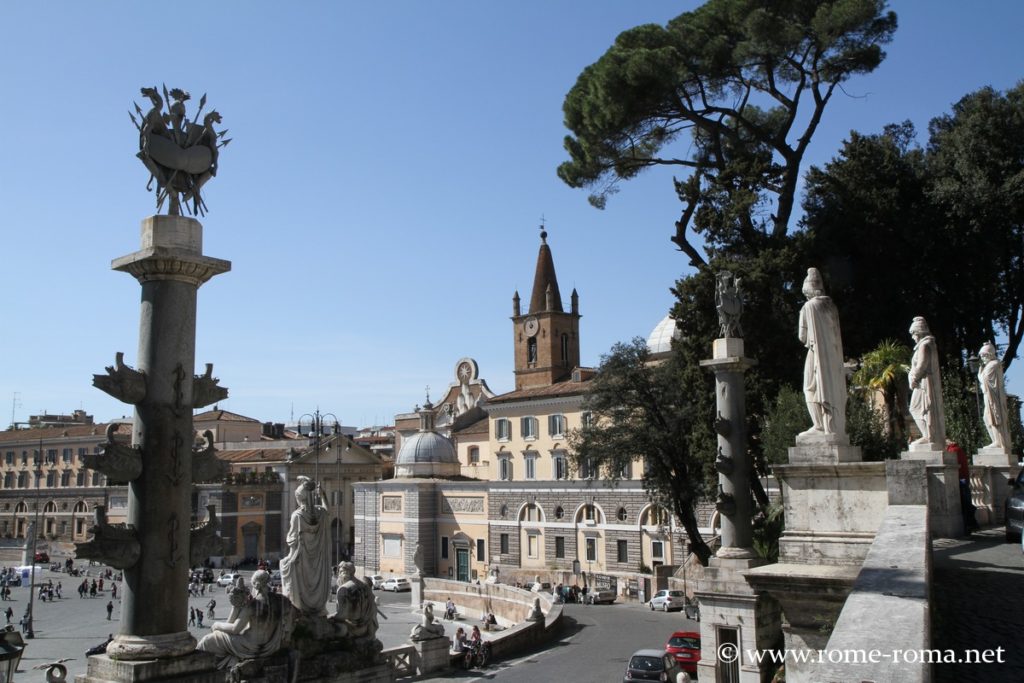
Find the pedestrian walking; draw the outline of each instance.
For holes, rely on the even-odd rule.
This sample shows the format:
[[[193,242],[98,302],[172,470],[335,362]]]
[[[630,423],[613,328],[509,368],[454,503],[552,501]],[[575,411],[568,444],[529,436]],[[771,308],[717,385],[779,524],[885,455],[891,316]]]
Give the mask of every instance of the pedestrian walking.
[[[107,615],[107,620],[111,620],[112,618],[112,614],[114,607],[113,603],[112,601],[108,601],[108,603],[106,607]]]
[[[196,611],[194,607],[190,607],[189,612],[188,626],[196,626]]]
[[[9,626],[11,623],[11,619],[13,618],[14,614],[13,608],[9,606],[4,613],[6,617],[7,623]]]
[[[111,595],[113,599],[117,599],[117,585],[115,582],[111,587]]]
[[[196,609],[196,615],[199,629],[203,627],[203,613],[201,609]]]
[[[216,603],[215,599],[211,599],[207,605],[208,609],[207,617],[212,621],[215,617],[215,611]]]

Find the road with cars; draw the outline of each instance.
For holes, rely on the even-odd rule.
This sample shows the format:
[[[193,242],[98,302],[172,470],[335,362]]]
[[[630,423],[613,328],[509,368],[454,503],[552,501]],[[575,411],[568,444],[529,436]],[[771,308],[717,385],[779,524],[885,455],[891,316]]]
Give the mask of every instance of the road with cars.
[[[609,605],[590,605],[568,604],[564,606],[565,627],[561,638],[540,650],[524,653],[519,657],[494,663],[482,671],[450,672],[443,677],[428,679],[436,681],[456,679],[517,682],[526,681],[605,681],[613,683],[621,681],[631,654],[637,650],[648,648],[663,649],[672,633],[679,630],[699,631],[699,624],[686,618],[682,612],[651,612],[647,606],[636,603],[617,603]]]

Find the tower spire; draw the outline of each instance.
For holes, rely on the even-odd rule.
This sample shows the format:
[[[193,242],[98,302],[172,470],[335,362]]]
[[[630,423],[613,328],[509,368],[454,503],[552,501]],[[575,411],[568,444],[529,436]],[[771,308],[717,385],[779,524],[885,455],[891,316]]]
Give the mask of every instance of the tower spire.
[[[532,291],[530,301],[529,313],[534,314],[547,311],[563,312],[561,297],[551,251],[546,241],[547,233],[542,219],[540,235],[541,241],[538,254]]]

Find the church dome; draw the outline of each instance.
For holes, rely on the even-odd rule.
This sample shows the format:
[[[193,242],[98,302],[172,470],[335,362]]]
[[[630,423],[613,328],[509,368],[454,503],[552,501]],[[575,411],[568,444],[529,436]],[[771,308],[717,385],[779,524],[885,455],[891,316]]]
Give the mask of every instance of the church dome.
[[[461,468],[454,445],[448,438],[434,431],[432,416],[432,407],[428,403],[420,413],[421,421],[421,430],[404,440],[395,463],[395,477],[417,477],[448,476],[460,474]]]
[[[670,352],[672,339],[678,340],[681,335],[680,331],[676,325],[676,321],[670,315],[666,315],[652,331],[647,340],[647,346],[649,351],[652,355]]]

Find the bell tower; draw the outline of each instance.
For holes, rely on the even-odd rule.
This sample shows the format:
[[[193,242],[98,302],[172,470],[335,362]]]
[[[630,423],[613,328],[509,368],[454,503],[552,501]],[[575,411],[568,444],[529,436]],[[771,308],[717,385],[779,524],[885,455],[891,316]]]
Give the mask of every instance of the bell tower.
[[[569,379],[573,370],[580,362],[579,321],[580,317],[578,295],[575,289],[571,293],[570,312],[564,312],[551,251],[546,241],[547,233],[542,225],[540,234],[541,240],[528,312],[523,316],[518,291],[513,296],[513,331],[514,339],[516,390],[546,386]]]

